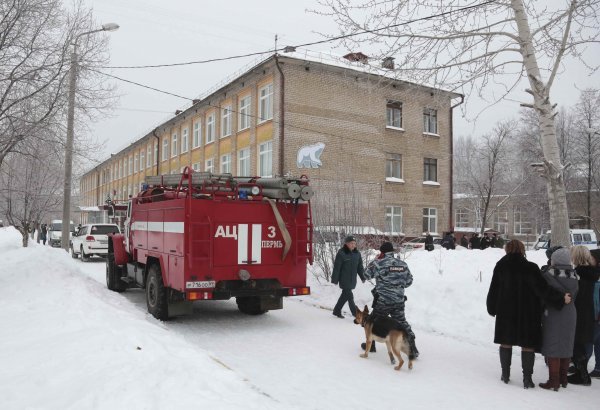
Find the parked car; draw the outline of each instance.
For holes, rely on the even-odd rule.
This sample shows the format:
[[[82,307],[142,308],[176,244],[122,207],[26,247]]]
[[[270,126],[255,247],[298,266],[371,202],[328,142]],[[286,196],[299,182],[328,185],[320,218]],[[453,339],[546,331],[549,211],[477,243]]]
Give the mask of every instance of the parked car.
[[[106,257],[108,250],[108,234],[113,233],[121,233],[117,224],[88,224],[80,227],[80,228],[72,238],[70,250],[72,258],[77,259],[81,255],[82,261],[87,262],[93,256],[97,256]]]
[[[400,246],[403,250],[411,250],[424,249],[425,241],[425,237],[418,237],[402,243]],[[441,248],[441,243],[442,239],[441,237],[433,236],[434,249],[438,249]]]
[[[47,229],[48,243],[53,247],[61,247],[62,231],[62,220],[52,220]],[[69,229],[71,238],[75,230],[75,226],[71,220]]]

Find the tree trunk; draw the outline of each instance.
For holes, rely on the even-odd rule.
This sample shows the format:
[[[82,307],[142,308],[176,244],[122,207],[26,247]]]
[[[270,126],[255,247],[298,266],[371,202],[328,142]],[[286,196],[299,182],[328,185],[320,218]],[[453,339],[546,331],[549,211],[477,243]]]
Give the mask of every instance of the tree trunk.
[[[513,9],[521,43],[520,46],[528,78],[534,98],[534,106],[538,115],[540,124],[542,149],[545,161],[544,172],[546,180],[550,212],[550,220],[553,245],[570,246],[569,221],[563,173],[551,104],[547,85],[542,80],[532,41],[532,37],[522,0],[511,0],[511,5]]]
[[[18,229],[22,236],[22,247],[28,247],[29,235],[28,229],[26,228],[21,228],[23,227],[19,228]]]

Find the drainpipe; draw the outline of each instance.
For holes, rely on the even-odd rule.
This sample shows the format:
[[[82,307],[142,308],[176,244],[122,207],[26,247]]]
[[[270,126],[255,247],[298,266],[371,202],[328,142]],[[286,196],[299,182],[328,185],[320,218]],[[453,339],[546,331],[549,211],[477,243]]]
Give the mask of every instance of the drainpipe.
[[[454,224],[453,223],[454,216],[453,213],[453,151],[453,110],[464,102],[464,95],[460,94],[460,101],[454,105],[453,104],[450,108],[449,122],[450,126],[450,159],[450,195],[451,193],[449,211],[450,215],[449,222],[449,227],[448,231],[453,231]]]
[[[157,161],[156,168],[156,176],[159,176],[160,174],[159,170],[160,162],[160,138],[157,134],[156,132],[158,129],[158,127],[156,127],[152,132],[153,136],[156,138],[157,142],[157,154],[156,163]]]
[[[280,95],[279,108],[280,112],[279,125],[279,165],[281,176],[285,175],[284,174],[284,145],[285,141],[284,128],[284,120],[285,122],[284,111],[285,87],[284,82],[285,78],[278,59],[278,55],[277,52],[274,56],[276,66],[280,74]]]

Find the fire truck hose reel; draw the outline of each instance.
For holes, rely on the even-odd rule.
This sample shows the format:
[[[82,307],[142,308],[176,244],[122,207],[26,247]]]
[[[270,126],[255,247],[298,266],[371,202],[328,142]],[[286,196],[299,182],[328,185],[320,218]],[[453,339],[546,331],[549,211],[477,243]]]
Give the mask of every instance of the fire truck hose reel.
[[[282,233],[283,238],[285,243],[283,252],[282,257],[282,261],[284,260],[288,253],[291,247],[291,237],[288,230],[278,209],[274,200],[265,197],[263,200],[267,201],[270,205],[273,211],[279,228]]]

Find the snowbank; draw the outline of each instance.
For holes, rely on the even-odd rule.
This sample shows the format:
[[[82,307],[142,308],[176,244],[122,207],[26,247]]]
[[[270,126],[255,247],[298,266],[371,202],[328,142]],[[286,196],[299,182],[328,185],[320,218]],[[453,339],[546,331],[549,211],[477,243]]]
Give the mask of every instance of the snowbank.
[[[274,401],[213,358],[204,350],[171,333],[167,327],[130,303],[127,299],[106,290],[105,286],[81,274],[79,263],[58,250],[32,243],[29,248],[20,248],[20,235],[12,228],[0,228],[0,254],[3,260],[0,275],[0,320],[2,336],[0,342],[0,408],[5,409],[39,408],[52,409],[112,408],[163,409],[184,406],[191,408],[276,408]]]

